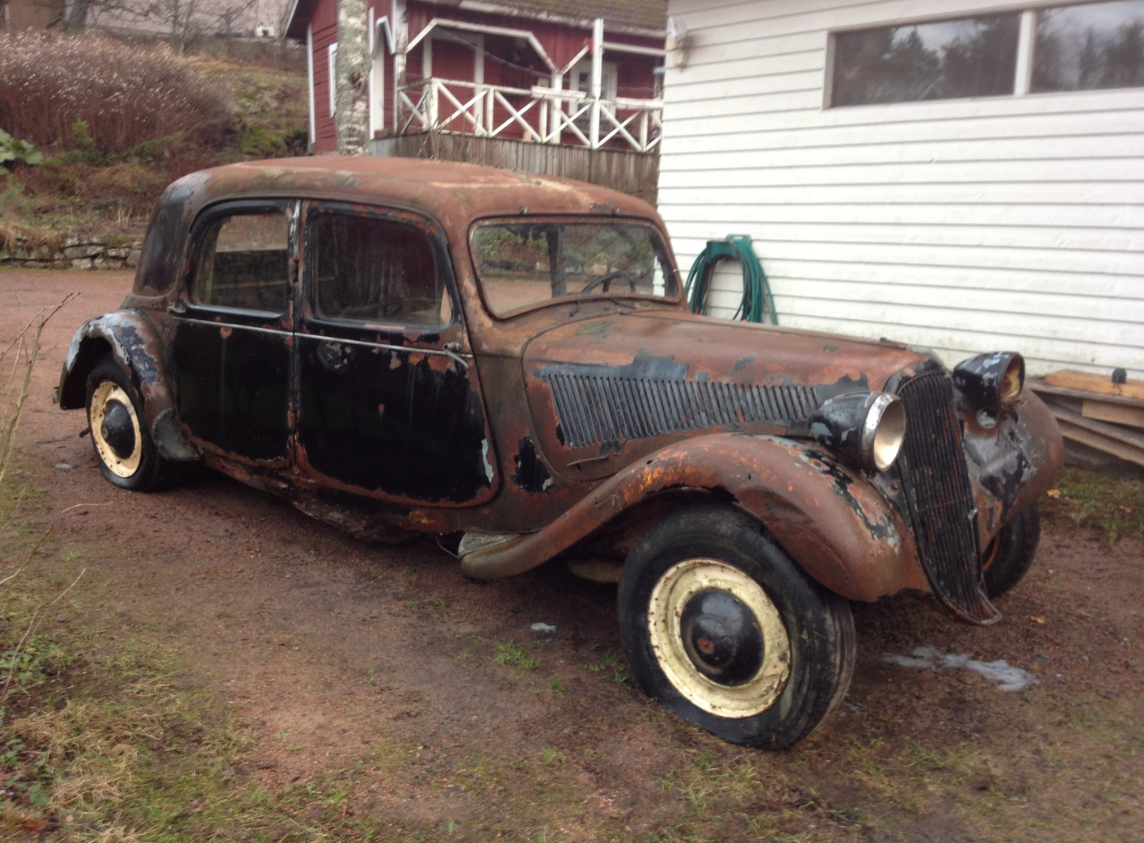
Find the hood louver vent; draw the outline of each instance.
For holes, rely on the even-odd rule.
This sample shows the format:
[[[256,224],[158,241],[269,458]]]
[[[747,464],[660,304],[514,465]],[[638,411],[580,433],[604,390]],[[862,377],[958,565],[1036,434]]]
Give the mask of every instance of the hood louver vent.
[[[765,423],[786,424],[806,418],[817,404],[813,387],[745,385],[665,379],[631,378],[587,375],[562,371],[548,371],[540,376],[551,386],[561,427],[568,447],[577,448],[593,443],[612,444],[627,440],[726,426]]]

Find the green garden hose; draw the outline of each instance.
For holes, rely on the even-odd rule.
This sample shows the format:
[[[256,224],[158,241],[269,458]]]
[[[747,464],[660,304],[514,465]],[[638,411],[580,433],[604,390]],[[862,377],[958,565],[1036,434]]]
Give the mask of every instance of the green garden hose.
[[[691,268],[686,284],[689,306],[692,312],[707,315],[706,299],[710,278],[716,264],[721,260],[729,258],[739,261],[743,271],[743,295],[738,309],[733,318],[751,322],[762,323],[764,314],[769,312],[771,324],[777,325],[778,321],[772,294],[765,274],[752,246],[750,237],[746,235],[728,235],[723,241],[708,241],[705,248],[697,257]]]

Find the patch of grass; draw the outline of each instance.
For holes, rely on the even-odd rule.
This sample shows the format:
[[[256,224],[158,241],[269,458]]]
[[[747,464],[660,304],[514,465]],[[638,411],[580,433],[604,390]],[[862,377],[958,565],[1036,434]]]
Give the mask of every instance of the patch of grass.
[[[525,670],[534,670],[539,666],[540,660],[530,655],[526,649],[510,642],[504,641],[497,641],[496,652],[493,658],[494,662],[500,665],[513,665],[518,666]]]
[[[1113,545],[1121,535],[1144,536],[1144,481],[1128,478],[1117,478],[1084,468],[1066,467],[1061,473],[1054,489],[1040,500],[1039,504],[1045,524],[1069,531],[1082,530],[1088,537],[1104,539]]]
[[[597,662],[587,665],[589,671],[603,674],[609,680],[616,683],[629,683],[633,678],[629,667],[624,657],[612,652],[606,652]]]
[[[561,764],[565,763],[567,759],[565,754],[553,748],[549,747],[543,749],[541,756],[542,762],[546,765]]]

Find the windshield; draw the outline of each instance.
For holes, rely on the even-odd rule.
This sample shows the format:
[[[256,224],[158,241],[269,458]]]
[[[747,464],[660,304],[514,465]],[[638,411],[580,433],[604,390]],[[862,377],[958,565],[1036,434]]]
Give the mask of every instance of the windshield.
[[[665,247],[656,229],[650,225],[620,222],[514,221],[483,224],[475,228],[472,238],[473,252],[486,301],[494,311],[501,314],[562,297],[586,294],[599,297],[636,296],[676,298],[679,285]]]

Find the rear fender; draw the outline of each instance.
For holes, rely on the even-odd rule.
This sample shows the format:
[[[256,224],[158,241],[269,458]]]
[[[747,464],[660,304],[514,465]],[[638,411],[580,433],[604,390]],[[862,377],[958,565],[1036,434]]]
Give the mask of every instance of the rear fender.
[[[906,588],[930,591],[913,539],[901,517],[871,484],[811,445],[777,437],[719,434],[686,439],[646,457],[609,479],[543,530],[466,554],[461,561],[464,573],[487,580],[519,573],[549,560],[650,497],[680,489],[722,490],[741,508],[759,519],[789,554],[818,582],[849,600],[871,601]]]
[[[151,323],[138,310],[124,309],[90,319],[77,330],[70,343],[61,375],[58,391],[61,409],[82,409],[86,403],[86,380],[103,355],[110,353],[143,398],[144,420],[161,455],[172,461],[195,461],[201,456],[199,450],[187,440],[180,428],[162,346]]]

